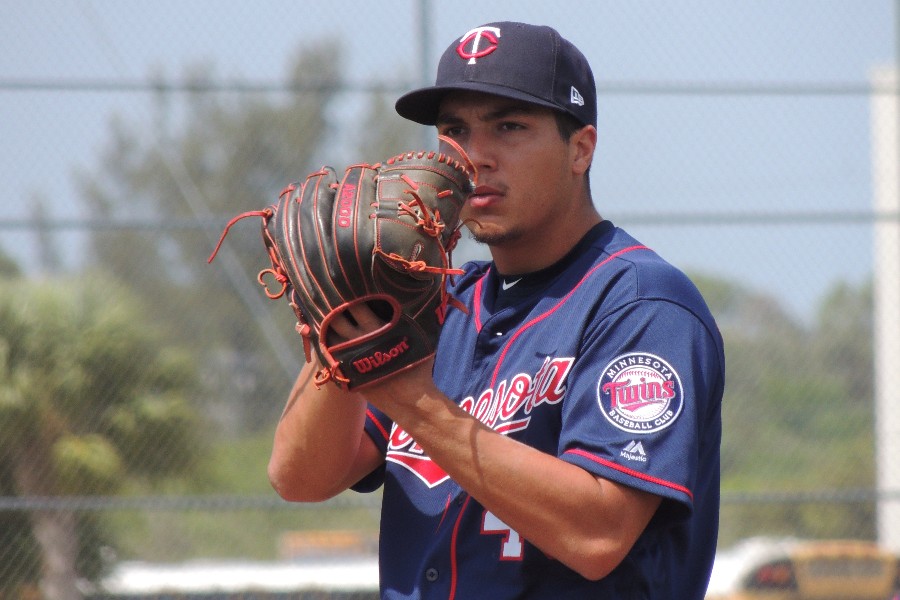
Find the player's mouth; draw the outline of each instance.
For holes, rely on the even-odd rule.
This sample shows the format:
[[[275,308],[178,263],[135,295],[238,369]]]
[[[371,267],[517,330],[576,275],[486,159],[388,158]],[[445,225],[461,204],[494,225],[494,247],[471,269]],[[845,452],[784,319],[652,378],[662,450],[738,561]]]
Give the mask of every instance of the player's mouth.
[[[485,208],[497,202],[499,202],[503,194],[499,189],[486,185],[479,185],[469,197],[468,200],[469,205],[473,208]]]

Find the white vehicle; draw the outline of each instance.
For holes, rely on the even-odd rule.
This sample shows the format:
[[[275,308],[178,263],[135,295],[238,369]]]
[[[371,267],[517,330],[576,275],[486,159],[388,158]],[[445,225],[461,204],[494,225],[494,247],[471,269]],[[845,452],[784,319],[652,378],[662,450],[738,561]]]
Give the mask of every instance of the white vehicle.
[[[857,540],[802,541],[792,539],[780,540],[752,538],[730,549],[721,551],[716,559],[706,600],[900,600],[900,558],[872,542]]]
[[[354,557],[317,560],[266,562],[230,561],[192,561],[176,564],[157,564],[138,562],[122,562],[105,580],[99,590],[89,596],[106,600],[119,598],[138,599],[211,599],[222,600],[235,599],[300,598],[369,600],[378,598],[378,570],[376,557]]]

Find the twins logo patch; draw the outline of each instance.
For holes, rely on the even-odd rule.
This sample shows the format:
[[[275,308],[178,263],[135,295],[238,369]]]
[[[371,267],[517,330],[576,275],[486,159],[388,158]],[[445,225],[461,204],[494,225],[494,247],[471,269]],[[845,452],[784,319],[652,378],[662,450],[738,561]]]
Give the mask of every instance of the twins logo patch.
[[[606,366],[598,383],[597,392],[600,408],[607,420],[616,427],[624,431],[637,434],[649,434],[665,429],[675,421],[682,411],[684,398],[681,382],[677,373],[665,360],[648,353],[629,353],[617,357]]]

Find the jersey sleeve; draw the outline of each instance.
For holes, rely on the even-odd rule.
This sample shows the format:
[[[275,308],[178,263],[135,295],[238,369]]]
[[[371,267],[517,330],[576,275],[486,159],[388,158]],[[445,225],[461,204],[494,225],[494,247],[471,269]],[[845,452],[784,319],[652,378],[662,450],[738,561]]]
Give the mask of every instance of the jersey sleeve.
[[[663,504],[681,519],[691,514],[697,493],[703,493],[707,479],[700,469],[719,467],[717,450],[720,440],[719,404],[724,383],[724,358],[717,330],[711,331],[706,322],[682,305],[663,299],[641,299],[629,303],[599,321],[595,329],[586,333],[582,355],[576,359],[563,407],[559,451],[562,458],[606,479],[655,494],[671,501]]]
[[[392,427],[392,420],[372,405],[368,405],[367,408],[364,429],[366,433],[373,441],[382,454],[386,455]],[[381,465],[350,488],[355,491],[365,493],[374,491],[383,485],[385,476],[385,463]]]

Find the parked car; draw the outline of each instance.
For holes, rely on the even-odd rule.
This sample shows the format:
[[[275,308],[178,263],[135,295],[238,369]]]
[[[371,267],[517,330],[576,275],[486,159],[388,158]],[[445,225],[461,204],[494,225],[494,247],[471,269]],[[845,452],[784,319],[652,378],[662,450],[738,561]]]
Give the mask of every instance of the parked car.
[[[785,539],[752,538],[730,549],[722,551],[717,556],[706,600],[900,600],[900,557],[873,542],[860,540],[840,540],[808,541]]]

